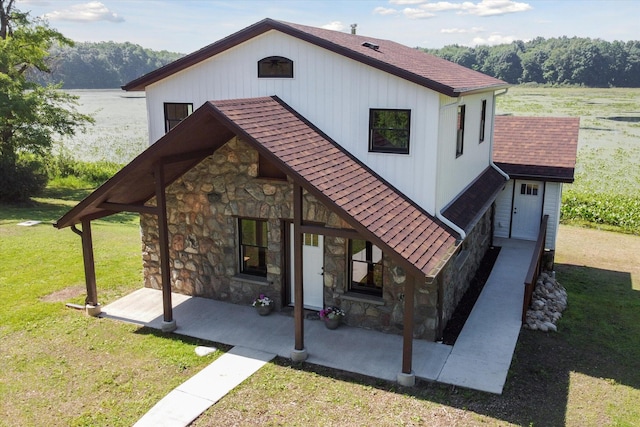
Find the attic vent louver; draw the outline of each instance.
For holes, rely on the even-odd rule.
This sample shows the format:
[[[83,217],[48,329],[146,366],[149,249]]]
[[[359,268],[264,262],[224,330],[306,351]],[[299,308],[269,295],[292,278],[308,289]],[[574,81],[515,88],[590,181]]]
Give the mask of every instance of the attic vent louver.
[[[379,49],[379,45],[366,41],[362,43],[362,46],[367,47],[369,48],[377,51]]]

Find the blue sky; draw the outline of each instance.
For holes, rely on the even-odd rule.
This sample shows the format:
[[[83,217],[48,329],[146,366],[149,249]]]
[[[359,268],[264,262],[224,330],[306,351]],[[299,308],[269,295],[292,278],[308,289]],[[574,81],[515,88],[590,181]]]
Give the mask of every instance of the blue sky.
[[[46,18],[52,26],[71,39],[78,41],[130,41],[148,48],[186,53],[194,51],[267,17],[296,23],[345,31],[350,31],[350,24],[357,23],[357,34],[392,40],[410,46],[437,48],[454,43],[470,46],[485,44],[491,45],[519,40],[529,40],[538,36],[547,38],[560,36],[601,38],[608,41],[619,40],[640,40],[640,0],[365,0],[225,0],[102,0],[86,1],[58,0],[17,0],[17,8]]]

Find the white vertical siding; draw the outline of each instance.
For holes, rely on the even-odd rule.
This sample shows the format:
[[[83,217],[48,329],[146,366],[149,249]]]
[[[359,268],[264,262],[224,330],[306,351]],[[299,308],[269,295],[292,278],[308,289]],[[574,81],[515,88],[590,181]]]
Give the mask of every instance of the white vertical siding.
[[[163,102],[192,102],[195,110],[207,100],[215,100],[277,95],[334,140],[433,215],[435,209],[439,98],[436,92],[276,31],[271,31],[147,87],[147,98],[150,126],[150,144],[164,135]],[[411,109],[410,154],[385,154],[368,152],[369,108]],[[257,78],[257,61],[268,56],[285,56],[294,62],[294,79]],[[472,146],[477,145],[478,126],[468,122],[468,158],[474,157]],[[479,107],[468,108],[468,117],[479,114]],[[465,180],[481,167],[474,167],[473,172],[463,173],[459,181]],[[486,140],[481,149],[489,148]]]
[[[509,238],[509,233],[511,218],[513,187],[513,180],[509,180],[505,185],[502,191],[498,195],[496,199],[495,205],[494,228],[494,237]]]
[[[438,137],[439,150],[438,161],[438,184],[437,205],[440,210],[449,203],[490,165],[491,147],[491,141],[493,137],[491,114],[493,101],[492,92],[478,95],[466,96],[458,100],[442,96],[440,102],[440,131]],[[465,121],[463,154],[456,158],[457,123],[458,105],[465,105]],[[487,105],[485,127],[485,140],[480,144],[480,123],[482,100],[487,100]]]
[[[555,249],[560,217],[560,212],[562,189],[562,183],[551,182],[547,182],[545,188],[545,195],[544,200],[543,215],[549,215],[547,226],[547,233],[545,247],[549,249]]]

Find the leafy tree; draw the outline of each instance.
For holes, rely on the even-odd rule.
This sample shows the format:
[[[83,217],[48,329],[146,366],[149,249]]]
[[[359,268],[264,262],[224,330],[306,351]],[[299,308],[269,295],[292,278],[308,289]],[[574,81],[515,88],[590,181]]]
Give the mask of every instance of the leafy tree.
[[[47,60],[49,49],[55,44],[72,44],[72,42],[57,31],[49,27],[47,23],[37,19],[32,20],[28,14],[21,12],[14,7],[15,0],[0,0],[0,201],[23,201],[46,185],[46,175],[43,167],[45,159],[50,153],[54,140],[57,136],[74,135],[77,130],[94,121],[91,117],[77,112],[78,98],[58,90],[58,86],[40,86],[27,80],[26,75],[30,69],[36,69],[42,72],[48,72]]]
[[[478,46],[474,48],[468,48],[457,45],[451,45],[438,49],[426,50],[430,53],[512,83],[524,83],[533,82],[554,85],[581,85],[591,87],[640,87],[640,42],[636,41],[623,42],[619,41],[609,42],[598,39],[571,37],[564,37],[546,39],[539,37],[527,42],[520,41],[494,46]]]
[[[62,83],[64,89],[92,89],[117,88],[134,79],[163,66],[183,56],[182,54],[163,51],[154,51],[129,42],[120,43],[110,42],[91,42],[77,43],[72,46],[64,45],[53,45],[50,51],[50,72],[42,73],[35,70],[29,73],[28,78],[41,84],[56,83]]]

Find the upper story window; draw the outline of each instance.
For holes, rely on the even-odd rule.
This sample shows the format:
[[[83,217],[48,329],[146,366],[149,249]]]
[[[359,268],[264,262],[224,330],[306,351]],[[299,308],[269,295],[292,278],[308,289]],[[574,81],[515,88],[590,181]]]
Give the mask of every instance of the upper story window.
[[[372,109],[370,111],[369,136],[369,152],[375,152],[409,154],[410,127],[410,110]]]
[[[241,218],[239,221],[240,261],[240,272],[246,274],[263,277],[267,277],[267,253],[268,247],[267,234],[267,221],[263,220]]]
[[[165,132],[169,131],[189,115],[193,112],[193,104],[189,103],[164,103]]]
[[[350,291],[364,293],[377,296],[382,296],[383,284],[383,271],[382,252],[380,248],[368,241],[359,239],[349,239],[349,258],[348,262],[351,278]]]
[[[464,143],[465,115],[466,107],[467,106],[463,105],[458,106],[457,121],[457,126],[456,149],[456,157],[460,157],[463,153]]]
[[[480,121],[480,125],[479,142],[482,143],[485,139],[485,132],[486,114],[487,100],[482,100],[481,113]]]
[[[293,78],[293,61],[287,58],[278,56],[274,56],[261,59],[258,63],[258,78]]]

